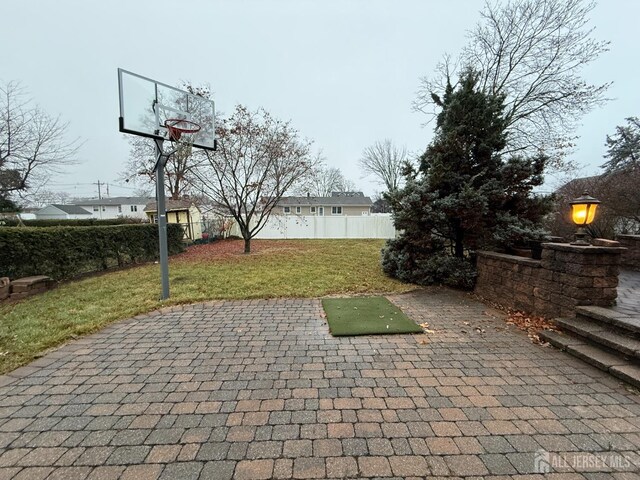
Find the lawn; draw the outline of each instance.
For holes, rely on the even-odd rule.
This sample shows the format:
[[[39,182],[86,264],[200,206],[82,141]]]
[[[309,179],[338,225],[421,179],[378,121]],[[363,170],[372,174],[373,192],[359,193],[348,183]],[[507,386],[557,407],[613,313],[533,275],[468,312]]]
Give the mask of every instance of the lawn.
[[[63,284],[56,289],[13,305],[0,305],[0,373],[7,372],[36,358],[47,350],[78,336],[95,331],[110,323],[165,306],[218,299],[241,299],[287,297],[319,297],[333,294],[394,293],[410,290],[411,286],[386,277],[380,269],[380,252],[384,240],[256,240],[252,242],[252,254],[243,255],[243,241],[235,240],[191,247],[184,253],[170,258],[171,299],[163,302],[159,301],[160,282],[158,265],[146,265]]]

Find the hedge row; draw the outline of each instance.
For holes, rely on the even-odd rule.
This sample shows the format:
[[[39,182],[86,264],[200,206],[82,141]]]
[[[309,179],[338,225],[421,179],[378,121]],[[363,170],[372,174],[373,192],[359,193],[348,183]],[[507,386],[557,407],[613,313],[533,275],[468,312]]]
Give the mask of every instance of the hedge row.
[[[94,218],[86,219],[46,219],[22,220],[23,226],[36,227],[70,226],[101,226],[116,225],[139,224],[143,223],[143,220],[138,218],[122,217],[123,218],[105,219],[98,219]],[[18,220],[14,218],[0,218],[0,227],[3,226],[9,227],[18,226]]]
[[[81,227],[15,228],[0,228],[0,277],[6,276],[12,279],[34,275],[47,275],[56,280],[69,279],[84,273],[106,269],[112,267],[154,260],[158,258],[158,227],[154,223],[133,225]],[[178,253],[183,250],[183,228],[176,224],[168,224],[168,241],[170,254]]]

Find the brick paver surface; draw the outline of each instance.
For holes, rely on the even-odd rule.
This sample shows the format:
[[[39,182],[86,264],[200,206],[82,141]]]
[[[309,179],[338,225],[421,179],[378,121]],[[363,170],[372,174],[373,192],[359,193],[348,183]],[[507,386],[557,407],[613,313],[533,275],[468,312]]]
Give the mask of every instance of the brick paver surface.
[[[105,479],[165,479],[431,477],[536,478],[534,458],[556,462],[561,454],[567,462],[553,465],[560,478],[637,478],[640,462],[640,397],[610,376],[559,351],[532,344],[524,334],[507,325],[499,313],[461,293],[436,289],[389,297],[416,321],[429,323],[428,334],[331,338],[318,300],[271,300],[210,303],[170,309],[124,321],[70,344],[0,379],[0,478]]]

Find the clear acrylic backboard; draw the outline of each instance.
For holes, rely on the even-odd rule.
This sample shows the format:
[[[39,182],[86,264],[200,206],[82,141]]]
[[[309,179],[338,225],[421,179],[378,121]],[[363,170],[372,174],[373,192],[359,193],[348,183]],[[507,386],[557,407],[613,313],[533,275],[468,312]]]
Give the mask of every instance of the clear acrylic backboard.
[[[212,100],[190,93],[137,74],[118,68],[119,102],[120,109],[119,128],[121,132],[150,138],[163,139],[168,138],[168,133],[164,122],[169,119],[181,119],[196,123],[200,126],[200,130],[193,136],[193,146],[204,149],[215,150],[215,106]]]

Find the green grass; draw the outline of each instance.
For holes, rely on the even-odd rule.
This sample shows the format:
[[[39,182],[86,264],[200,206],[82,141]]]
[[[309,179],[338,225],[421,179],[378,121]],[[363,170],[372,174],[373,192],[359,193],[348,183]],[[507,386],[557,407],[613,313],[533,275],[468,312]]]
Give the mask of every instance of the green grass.
[[[385,298],[377,297],[335,298],[323,299],[322,303],[326,314],[331,334],[335,336],[344,336],[378,334],[419,333],[424,332],[417,324],[410,319],[397,307]]]
[[[221,257],[206,255],[208,246],[201,250],[193,250],[188,255],[170,258],[171,299],[163,302],[159,301],[160,282],[158,265],[146,265],[63,284],[56,289],[12,305],[0,305],[0,373],[7,372],[36,358],[47,350],[78,336],[96,331],[107,324],[168,305],[183,304],[215,299],[241,299],[287,297],[307,298],[338,294],[343,295],[400,292],[410,290],[411,286],[386,277],[380,269],[380,250],[384,242],[380,240],[300,240],[296,241],[253,241],[256,253],[242,255],[242,242],[229,243],[238,253]]]

